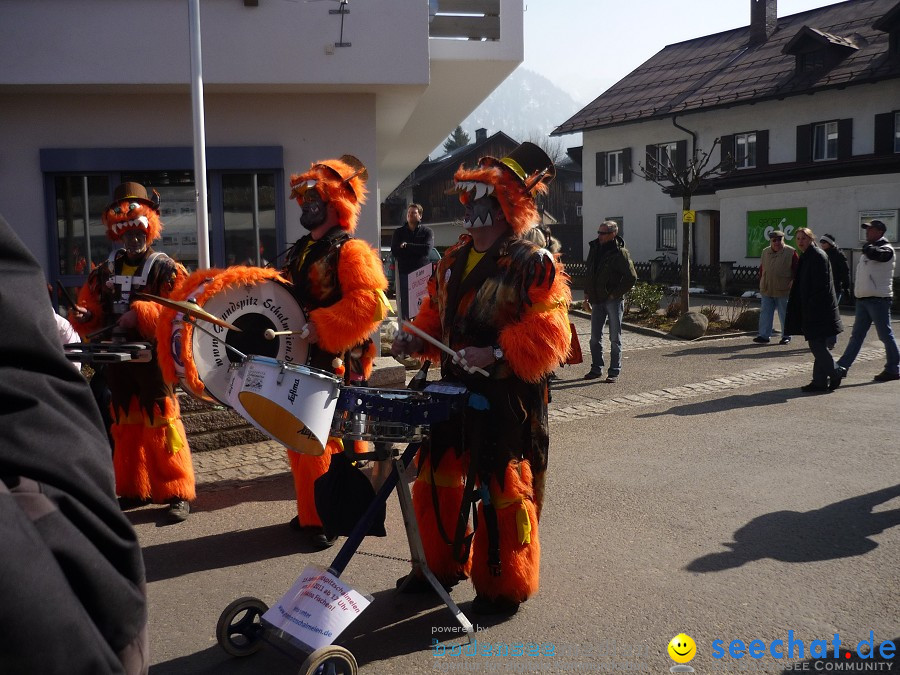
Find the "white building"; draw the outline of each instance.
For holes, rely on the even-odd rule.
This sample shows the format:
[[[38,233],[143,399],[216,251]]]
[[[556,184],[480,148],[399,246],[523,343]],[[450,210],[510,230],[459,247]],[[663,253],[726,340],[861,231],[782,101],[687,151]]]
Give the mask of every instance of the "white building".
[[[293,0],[201,0],[200,5],[212,264],[220,266],[256,256],[257,239],[269,261],[302,234],[297,205],[287,199],[289,173],[306,170],[312,161],[348,153],[358,156],[369,168],[369,196],[357,233],[375,245],[379,231],[379,202],[523,60],[523,0],[392,0],[388,3],[305,2]],[[189,0],[0,1],[0,211],[44,266],[50,279],[73,287],[85,279],[87,251],[93,263],[105,259],[109,249],[99,217],[115,185],[124,180],[140,180],[160,191],[165,240],[157,247],[194,266],[197,260],[196,200],[193,170]]]
[[[604,219],[618,219],[635,261],[646,261],[667,253],[680,255],[682,244],[682,198],[663,193],[658,185],[631,171],[647,165],[647,154],[681,166],[696,148],[708,152],[719,138],[710,166],[731,154],[736,166],[728,176],[707,182],[693,198],[691,208],[696,211],[692,245],[693,261],[716,266],[725,260],[755,266],[769,230],[783,228],[791,245],[796,228],[808,226],[818,235],[831,233],[842,248],[859,248],[864,238],[859,223],[877,216],[888,224],[887,237],[897,243],[900,200],[900,4],[895,0],[852,0],[778,19],[775,0],[750,0],[751,26],[667,46],[554,131],[554,135],[584,132],[584,242],[594,239],[597,225]]]

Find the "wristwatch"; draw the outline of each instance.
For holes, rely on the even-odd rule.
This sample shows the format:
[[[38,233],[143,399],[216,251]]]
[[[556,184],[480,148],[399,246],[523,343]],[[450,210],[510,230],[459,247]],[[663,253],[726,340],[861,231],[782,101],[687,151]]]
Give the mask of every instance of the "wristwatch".
[[[493,354],[495,361],[501,361],[504,357],[504,353],[502,349],[497,345],[493,345]]]

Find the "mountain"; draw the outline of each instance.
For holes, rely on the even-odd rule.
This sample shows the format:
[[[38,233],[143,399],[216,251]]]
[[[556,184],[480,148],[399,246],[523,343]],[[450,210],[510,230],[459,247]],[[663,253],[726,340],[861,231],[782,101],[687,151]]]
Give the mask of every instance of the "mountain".
[[[543,76],[520,66],[470,115],[460,125],[473,141],[476,128],[486,128],[489,135],[501,130],[515,140],[520,142],[548,136],[551,131],[564,122],[583,107],[576,102],[574,98]],[[550,141],[550,143],[559,143],[562,150],[581,144],[581,134],[570,134]],[[430,155],[434,158],[444,154],[442,146],[438,146]],[[447,138],[454,130],[448,129]]]

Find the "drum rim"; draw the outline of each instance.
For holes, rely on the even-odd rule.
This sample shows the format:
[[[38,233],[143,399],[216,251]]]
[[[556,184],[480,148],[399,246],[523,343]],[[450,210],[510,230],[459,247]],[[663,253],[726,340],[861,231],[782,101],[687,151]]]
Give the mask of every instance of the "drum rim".
[[[324,379],[330,380],[339,385],[342,380],[333,374],[327,371],[304,364],[296,364],[280,360],[265,356],[249,354],[242,364],[242,368],[248,366],[254,362],[258,362],[268,366],[276,366],[281,369],[298,372],[298,373]]]

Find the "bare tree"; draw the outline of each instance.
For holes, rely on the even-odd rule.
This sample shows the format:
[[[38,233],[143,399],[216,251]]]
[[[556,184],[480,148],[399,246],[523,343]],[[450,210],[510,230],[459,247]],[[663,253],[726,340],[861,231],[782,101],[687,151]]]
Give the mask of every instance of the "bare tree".
[[[717,137],[708,152],[697,147],[696,134],[685,129],[694,137],[692,156],[686,159],[683,167],[676,166],[675,158],[663,150],[656,155],[647,154],[646,165],[639,164],[635,173],[659,185],[664,192],[674,197],[682,196],[682,213],[691,210],[691,199],[702,183],[729,174],[733,168],[733,161],[730,154],[720,162],[710,167],[711,158],[721,139]],[[692,222],[683,221],[681,279],[680,301],[682,312],[689,311]]]

